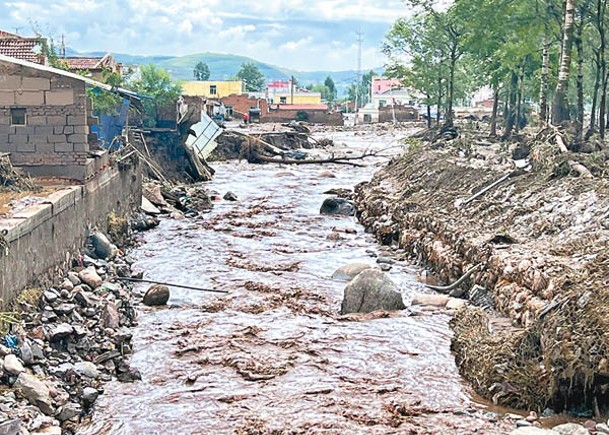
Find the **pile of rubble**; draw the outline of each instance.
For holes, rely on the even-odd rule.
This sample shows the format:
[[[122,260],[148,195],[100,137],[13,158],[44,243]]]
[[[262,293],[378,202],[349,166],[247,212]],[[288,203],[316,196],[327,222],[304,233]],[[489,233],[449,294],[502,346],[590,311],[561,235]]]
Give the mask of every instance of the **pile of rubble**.
[[[43,290],[26,290],[15,301],[12,312],[3,317],[6,334],[0,347],[1,367],[0,422],[0,433],[43,434],[74,434],[79,423],[91,413],[91,409],[99,394],[103,393],[103,383],[115,378],[123,382],[131,382],[140,379],[139,371],[129,366],[128,359],[131,349],[130,327],[136,324],[136,313],[131,292],[117,277],[131,277],[130,260],[100,233],[92,235],[93,249],[100,259],[83,254],[73,261],[73,269],[57,279],[57,284]]]

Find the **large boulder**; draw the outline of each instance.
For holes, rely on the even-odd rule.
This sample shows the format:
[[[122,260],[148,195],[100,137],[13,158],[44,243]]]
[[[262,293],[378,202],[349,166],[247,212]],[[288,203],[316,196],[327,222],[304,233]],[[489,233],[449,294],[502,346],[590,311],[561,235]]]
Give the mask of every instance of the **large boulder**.
[[[400,310],[405,308],[401,295],[396,285],[380,270],[371,268],[363,271],[354,278],[344,289],[344,297],[341,306],[341,314],[356,313],[366,313],[378,310]]]
[[[100,232],[96,232],[90,236],[90,240],[95,252],[96,256],[101,259],[107,259],[115,256],[118,250],[117,245],[112,244],[105,234]]]
[[[335,271],[332,276],[332,279],[344,281],[350,281],[363,271],[372,268],[372,266],[368,264],[364,263],[353,263],[342,266]]]
[[[145,294],[143,300],[143,304],[150,306],[156,306],[163,305],[167,304],[170,296],[170,292],[168,287],[164,285],[152,285]]]
[[[336,198],[332,197],[324,200],[320,209],[320,214],[325,215],[342,215],[351,216],[355,215],[355,207],[354,202],[343,198]]]
[[[49,389],[45,383],[36,377],[24,372],[20,373],[13,387],[23,395],[32,405],[37,406],[47,415],[52,415],[54,411]]]

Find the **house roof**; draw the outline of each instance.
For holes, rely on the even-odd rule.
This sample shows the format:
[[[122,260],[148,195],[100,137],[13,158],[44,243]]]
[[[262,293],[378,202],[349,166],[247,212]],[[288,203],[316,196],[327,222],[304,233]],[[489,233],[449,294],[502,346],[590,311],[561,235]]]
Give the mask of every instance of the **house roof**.
[[[11,33],[1,30],[0,31],[0,38],[20,38],[20,36],[16,34]]]
[[[4,36],[0,38],[0,54],[14,58],[40,64],[45,64],[45,56],[42,54],[41,39],[37,38],[6,37]]]
[[[328,110],[327,104],[280,104],[276,106],[280,110]]]
[[[101,57],[66,57],[61,59],[68,65],[68,67],[73,70],[93,70],[112,67],[112,57],[109,53]]]

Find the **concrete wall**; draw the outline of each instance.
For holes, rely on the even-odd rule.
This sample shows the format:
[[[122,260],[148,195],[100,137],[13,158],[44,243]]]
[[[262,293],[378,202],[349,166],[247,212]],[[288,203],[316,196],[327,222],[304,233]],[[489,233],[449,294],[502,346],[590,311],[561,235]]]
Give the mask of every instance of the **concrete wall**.
[[[397,122],[409,121],[418,120],[419,116],[418,110],[414,108],[406,106],[395,106],[395,108],[389,107],[383,107],[379,109],[379,122],[392,122],[394,113],[395,113],[395,118]]]
[[[188,96],[199,96],[209,98],[222,98],[234,94],[238,94],[242,93],[243,85],[243,81],[237,80],[239,81],[188,81],[182,83],[182,87],[183,95]],[[217,93],[213,94],[210,91],[212,86],[215,86],[216,92]]]
[[[0,250],[0,305],[10,302],[21,289],[41,283],[45,283],[57,269],[65,269],[73,255],[82,247],[85,240],[87,225],[96,226],[105,232],[107,225],[107,216],[111,211],[123,216],[141,204],[141,172],[139,163],[135,162],[130,166],[119,169],[115,167],[105,170],[84,185],[67,187],[51,195],[42,203],[28,208],[15,214],[9,219],[0,219],[0,229],[8,229],[6,239],[9,243],[9,251],[7,256]]]
[[[315,111],[309,111],[305,110],[308,116],[307,122],[321,124],[339,126],[344,125],[343,115],[339,112]],[[296,119],[297,113],[300,111],[292,110],[275,110],[277,111],[272,111],[262,117],[262,122],[266,123],[270,123],[274,122],[279,123],[288,122]]]
[[[0,152],[10,152],[12,163],[19,166],[78,166],[85,165],[89,149],[85,86],[83,82],[48,72],[0,61]],[[21,108],[26,110],[26,125],[11,125],[11,108]]]

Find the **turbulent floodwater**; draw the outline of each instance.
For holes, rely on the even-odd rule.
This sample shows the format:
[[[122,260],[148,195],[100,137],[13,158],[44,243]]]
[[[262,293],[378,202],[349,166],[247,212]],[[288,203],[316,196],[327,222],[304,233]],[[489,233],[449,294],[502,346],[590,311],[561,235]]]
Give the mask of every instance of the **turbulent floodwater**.
[[[169,306],[156,309],[142,307],[135,332],[132,364],[142,372],[143,381],[131,384],[109,383],[97,403],[92,425],[81,430],[82,434],[324,433],[328,434],[373,433],[473,433],[504,434],[492,414],[486,414],[473,403],[458,374],[449,347],[448,316],[440,312],[413,317],[408,310],[384,317],[364,315],[338,316],[344,283],[329,278],[337,267],[354,262],[375,262],[376,255],[387,255],[353,218],[319,216],[319,208],[329,188],[352,186],[371,177],[378,166],[359,168],[338,165],[285,167],[231,162],[214,165],[218,172],[209,187],[223,195],[227,190],[237,194],[239,202],[218,202],[212,212],[194,220],[164,220],[158,228],[144,235],[146,241],[134,253],[137,269],[145,271],[146,278],[230,291],[227,296],[173,288]],[[401,288],[406,303],[424,287],[415,280],[416,268],[399,260],[388,274]],[[335,133],[335,142],[347,141],[357,148],[388,146],[396,136],[355,136],[351,133]],[[337,178],[326,178],[328,170]]]

